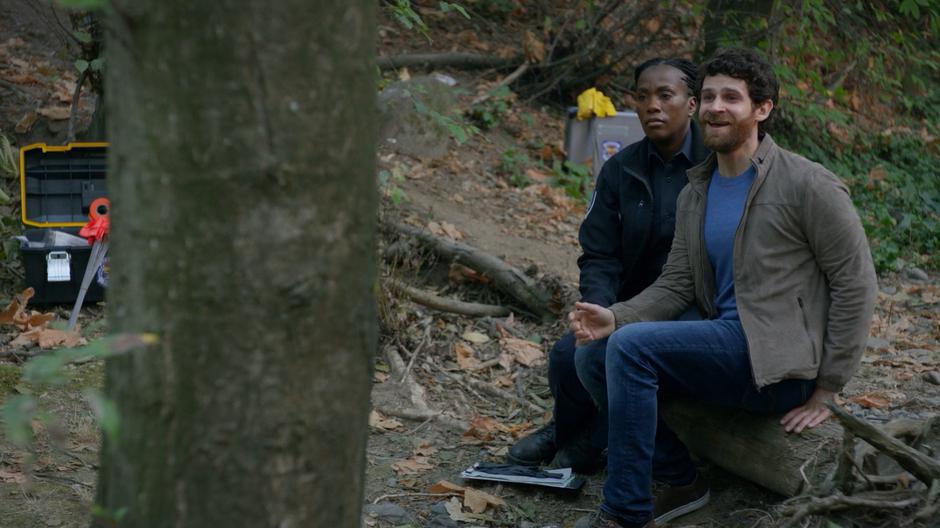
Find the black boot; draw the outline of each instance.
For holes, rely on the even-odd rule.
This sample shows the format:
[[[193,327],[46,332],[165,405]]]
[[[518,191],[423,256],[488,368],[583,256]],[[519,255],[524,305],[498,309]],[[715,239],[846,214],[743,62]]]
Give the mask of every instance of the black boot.
[[[575,473],[591,475],[596,473],[606,465],[605,457],[602,456],[602,450],[593,446],[591,440],[591,434],[587,433],[583,433],[578,435],[574,440],[558,449],[557,453],[551,463],[551,467],[561,468],[570,467]]]
[[[557,452],[555,440],[555,422],[551,421],[533,433],[521,439],[509,449],[506,460],[510,463],[529,466],[537,466],[550,462]]]

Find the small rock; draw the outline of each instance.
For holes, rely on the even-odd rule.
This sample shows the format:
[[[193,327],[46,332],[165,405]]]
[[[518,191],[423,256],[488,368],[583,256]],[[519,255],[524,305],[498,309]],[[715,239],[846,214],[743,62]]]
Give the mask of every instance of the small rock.
[[[446,515],[439,515],[432,517],[429,521],[425,526],[427,528],[459,528],[458,523],[445,514]]]
[[[880,288],[880,291],[888,295],[893,295],[897,292],[897,288],[893,286],[884,286]]]
[[[936,385],[940,385],[940,372],[936,371],[931,371],[924,374],[925,381]]]
[[[398,505],[390,502],[382,502],[375,504],[370,504],[365,507],[365,512],[368,514],[395,525],[406,524],[411,521],[411,517],[408,512]]]
[[[591,515],[586,515],[579,518],[575,523],[573,528],[589,528],[591,521]]]
[[[907,269],[907,275],[909,278],[914,280],[925,281],[929,280],[929,276],[925,271],[917,267],[911,267]]]
[[[873,337],[869,337],[867,341],[867,347],[876,350],[887,348],[890,346],[890,342],[885,339],[881,338]]]
[[[437,502],[430,508],[430,512],[435,515],[447,515],[448,513],[445,506],[445,502]]]

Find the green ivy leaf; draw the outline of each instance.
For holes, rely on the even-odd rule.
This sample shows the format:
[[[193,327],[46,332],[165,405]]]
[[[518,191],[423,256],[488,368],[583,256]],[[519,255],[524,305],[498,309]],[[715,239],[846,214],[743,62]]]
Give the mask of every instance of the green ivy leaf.
[[[116,440],[120,424],[120,417],[115,403],[95,389],[87,389],[83,394],[89,403],[101,429],[107,434],[112,441]]]
[[[36,415],[37,406],[35,398],[29,395],[15,395],[7,398],[2,408],[0,414],[5,425],[5,436],[18,446],[26,446],[32,438],[32,431],[31,422]]]
[[[87,44],[92,42],[92,36],[88,32],[82,31],[73,31],[73,35],[80,43]]]
[[[103,69],[105,62],[105,57],[99,57],[94,59],[89,63],[89,67],[90,67],[92,71],[100,71]]]
[[[77,59],[74,64],[77,70],[81,73],[85,72],[88,68],[89,66],[89,62],[83,59]]]

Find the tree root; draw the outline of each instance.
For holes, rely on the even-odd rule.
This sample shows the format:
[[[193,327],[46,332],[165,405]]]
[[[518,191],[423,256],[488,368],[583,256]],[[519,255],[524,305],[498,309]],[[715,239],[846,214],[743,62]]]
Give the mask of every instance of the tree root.
[[[894,438],[883,432],[873,425],[852,415],[838,406],[830,404],[830,407],[845,429],[867,442],[898,462],[901,466],[923,482],[930,485],[940,478],[940,463],[932,459],[923,453]]]
[[[405,295],[413,301],[433,309],[448,312],[475,317],[489,316],[494,317],[502,317],[507,316],[511,313],[510,309],[500,306],[468,302],[442,297],[432,293],[409,286],[400,281],[391,278],[383,280],[383,284],[393,291]]]
[[[889,509],[905,509],[920,503],[920,497],[907,497],[899,498],[897,493],[879,493],[875,492],[862,495],[847,496],[839,493],[823,497],[803,496],[790,500],[803,502],[798,506],[792,506],[793,510],[786,522],[781,524],[781,528],[799,526],[802,520],[811,515],[818,515],[857,507],[870,508],[878,510]]]
[[[382,228],[399,234],[416,238],[441,255],[470,267],[488,276],[499,290],[521,303],[527,311],[544,321],[556,316],[550,306],[552,296],[539,286],[536,281],[519,270],[500,259],[471,246],[434,235],[423,229],[400,223],[383,224]]]

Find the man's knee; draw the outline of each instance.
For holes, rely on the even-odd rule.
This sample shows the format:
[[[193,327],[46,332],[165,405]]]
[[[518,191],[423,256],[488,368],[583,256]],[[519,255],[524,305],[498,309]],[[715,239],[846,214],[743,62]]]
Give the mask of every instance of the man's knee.
[[[576,347],[574,333],[567,333],[553,345],[549,354],[549,368],[563,370],[574,371],[575,367],[575,353]]]
[[[575,351],[575,339],[573,334],[569,332],[554,344],[549,354],[548,377],[550,386],[554,395],[558,398],[558,391],[577,382],[574,359]]]
[[[607,351],[608,361],[612,356],[622,361],[633,362],[643,360],[643,354],[647,347],[643,347],[644,335],[649,329],[648,323],[632,323],[624,326],[618,329],[608,338]]]
[[[601,392],[606,392],[606,371],[605,367],[606,359],[606,341],[599,341],[577,348],[574,358],[575,366],[578,377],[582,384],[592,396],[596,400]]]

